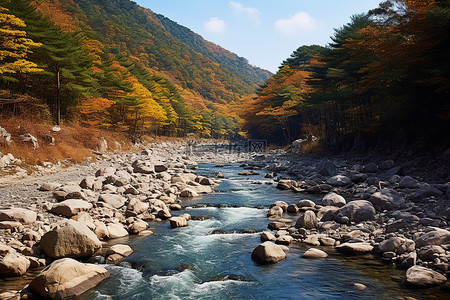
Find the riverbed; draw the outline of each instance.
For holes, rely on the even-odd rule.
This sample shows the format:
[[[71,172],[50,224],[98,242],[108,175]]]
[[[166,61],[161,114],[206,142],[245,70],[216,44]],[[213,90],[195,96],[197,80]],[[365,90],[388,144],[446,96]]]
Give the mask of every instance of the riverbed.
[[[129,238],[121,242],[127,242],[135,252],[118,266],[106,266],[111,273],[111,277],[94,289],[83,295],[81,299],[349,299],[403,299],[408,296],[418,299],[444,299],[448,296],[442,288],[435,288],[423,290],[408,289],[404,284],[404,271],[395,269],[393,265],[384,264],[370,255],[349,257],[335,253],[331,247],[320,247],[331,256],[322,259],[308,260],[300,257],[309,248],[302,244],[292,244],[286,260],[275,265],[261,266],[252,261],[251,252],[260,242],[260,232],[267,229],[269,221],[266,217],[269,205],[278,200],[293,204],[302,199],[319,200],[316,196],[277,190],[270,180],[264,178],[265,172],[254,176],[237,176],[238,172],[243,170],[237,165],[229,165],[219,168],[212,164],[202,164],[198,170],[198,174],[213,176],[220,171],[225,177],[215,193],[202,196],[181,203],[185,209],[178,214],[187,212],[198,219],[189,221],[189,227],[171,229],[167,222],[150,223],[150,228],[156,234],[142,238]],[[361,283],[368,287],[361,292],[354,287],[354,283]],[[297,217],[286,215],[295,221]]]

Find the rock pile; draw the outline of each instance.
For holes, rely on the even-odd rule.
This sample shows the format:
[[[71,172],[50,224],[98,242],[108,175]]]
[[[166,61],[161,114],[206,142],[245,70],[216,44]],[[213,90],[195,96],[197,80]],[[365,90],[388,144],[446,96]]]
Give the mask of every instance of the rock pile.
[[[264,160],[250,163],[253,168],[264,168],[271,172],[285,172],[298,179],[277,179],[277,189],[288,190],[323,196],[321,201],[302,200],[295,204],[282,203],[278,201],[271,206],[268,216],[271,221],[268,227],[273,232],[264,232],[260,239],[265,243],[282,244],[283,236],[289,235],[295,241],[304,243],[311,246],[334,246],[338,252],[353,255],[364,253],[372,253],[377,255],[384,261],[393,262],[401,268],[408,269],[406,275],[408,284],[424,287],[445,283],[450,274],[450,210],[447,205],[450,200],[450,183],[440,184],[429,184],[408,176],[403,176],[402,170],[391,160],[377,164],[371,163],[364,165],[350,165],[346,162],[316,161],[306,158],[299,161],[291,161],[276,157],[267,156]],[[319,255],[317,251],[313,250],[306,252],[304,257]],[[297,215],[292,224],[285,219]]]
[[[130,234],[149,235],[148,222],[168,220],[172,228],[187,226],[190,216],[186,214],[176,217],[172,216],[173,211],[178,211],[183,208],[178,204],[186,197],[193,197],[213,191],[218,182],[202,176],[197,176],[189,167],[197,164],[181,154],[183,150],[166,144],[144,150],[140,154],[116,155],[108,161],[109,166],[98,169],[94,174],[87,176],[78,182],[56,183],[48,182],[38,187],[37,194],[46,196],[49,201],[43,201],[39,207],[34,206],[26,208],[8,207],[0,209],[0,229],[2,233],[0,240],[0,277],[22,276],[29,269],[51,264],[29,285],[29,291],[46,298],[62,298],[77,295],[91,288],[110,275],[102,268],[94,265],[82,264],[72,259],[89,258],[100,253],[103,241],[126,236]],[[113,247],[95,260],[115,264],[133,252],[128,246],[121,245]],[[27,207],[27,202],[24,198],[23,205]]]

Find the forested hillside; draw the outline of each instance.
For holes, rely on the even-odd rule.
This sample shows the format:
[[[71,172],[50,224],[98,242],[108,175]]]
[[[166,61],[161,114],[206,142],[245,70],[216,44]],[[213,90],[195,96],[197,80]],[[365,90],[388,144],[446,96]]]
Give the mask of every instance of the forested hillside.
[[[0,95],[3,115],[35,118],[39,122],[78,122],[86,126],[92,126],[130,132],[134,136],[145,132],[176,136],[183,136],[189,133],[200,133],[204,137],[223,137],[236,135],[240,130],[238,126],[239,118],[236,107],[242,97],[252,92],[270,76],[269,72],[249,65],[245,59],[205,40],[188,29],[128,0],[103,1],[99,0],[0,0],[0,28],[2,35],[0,42]]]
[[[430,144],[449,145],[450,111],[450,34],[450,1],[419,0],[389,0],[381,3],[379,7],[365,14],[353,16],[349,23],[336,30],[329,46],[302,46],[283,62],[277,74],[272,77],[259,89],[257,94],[246,107],[244,128],[254,137],[264,137],[275,143],[286,144],[303,135],[315,134],[329,150],[346,150],[380,144],[421,141]]]

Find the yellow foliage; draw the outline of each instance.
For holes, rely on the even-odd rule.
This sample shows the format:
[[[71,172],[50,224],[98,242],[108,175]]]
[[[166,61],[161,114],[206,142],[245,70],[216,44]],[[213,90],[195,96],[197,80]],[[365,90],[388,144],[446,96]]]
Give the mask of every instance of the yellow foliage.
[[[31,52],[30,47],[37,47],[42,45],[31,40],[26,38],[26,32],[19,29],[26,26],[22,20],[13,15],[8,13],[8,9],[4,8],[0,6],[0,74],[11,73],[25,73],[43,71],[34,63],[26,60],[27,54]]]
[[[156,124],[160,124],[168,120],[165,112],[163,108],[155,101],[150,91],[144,87],[141,83],[140,84],[134,76],[129,79],[133,86],[134,91],[130,93],[130,97],[135,97],[139,99],[139,104],[135,107],[139,112],[140,117],[144,123],[144,127],[149,127]]]

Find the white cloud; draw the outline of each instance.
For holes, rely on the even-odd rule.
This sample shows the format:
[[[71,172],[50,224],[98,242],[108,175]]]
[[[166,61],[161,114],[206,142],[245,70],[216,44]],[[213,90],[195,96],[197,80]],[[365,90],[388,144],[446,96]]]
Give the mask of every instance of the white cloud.
[[[222,20],[216,17],[211,17],[206,23],[205,21],[204,28],[205,30],[211,33],[215,33],[216,34],[225,32],[227,30],[227,26],[225,22]]]
[[[275,22],[275,28],[279,30],[282,34],[291,35],[299,31],[305,32],[303,31],[313,30],[317,28],[316,22],[308,13],[304,12],[299,12],[287,19],[280,19]]]
[[[253,21],[257,24],[261,24],[261,19],[260,21],[259,15],[260,13],[258,9],[253,7],[244,7],[244,5],[240,3],[232,1],[228,2],[233,9],[233,11],[237,14],[245,14],[249,19]]]

